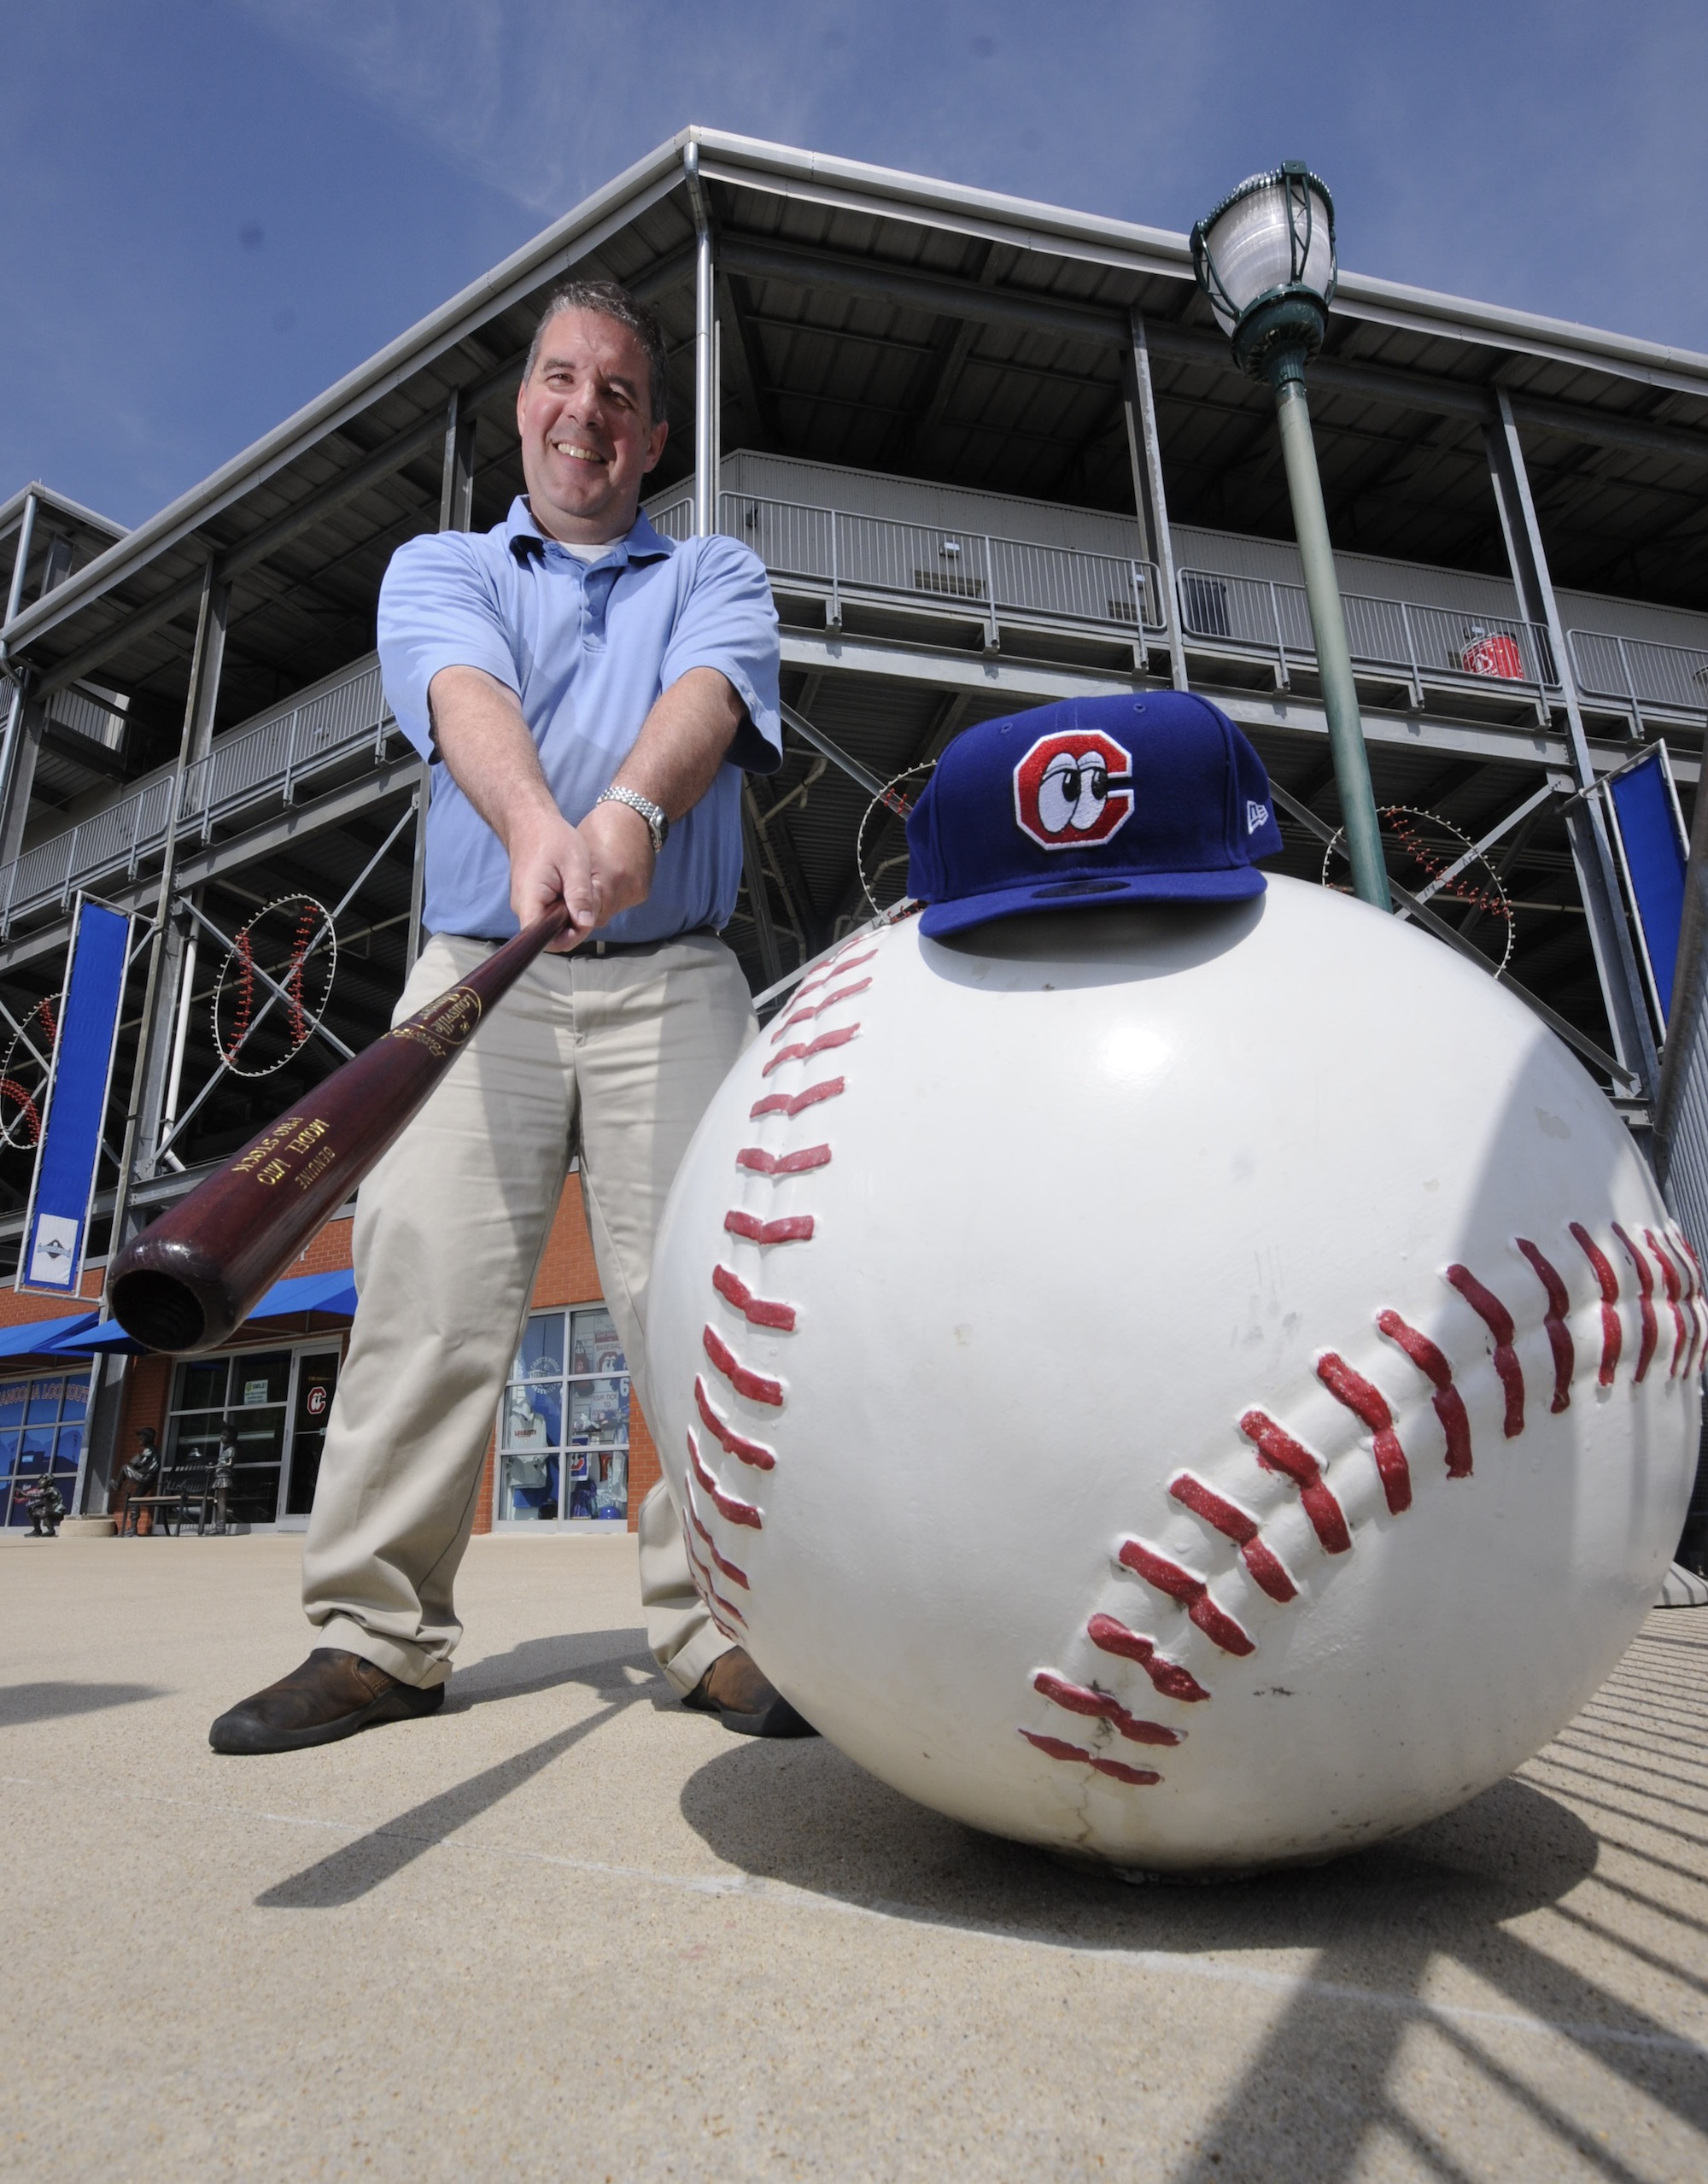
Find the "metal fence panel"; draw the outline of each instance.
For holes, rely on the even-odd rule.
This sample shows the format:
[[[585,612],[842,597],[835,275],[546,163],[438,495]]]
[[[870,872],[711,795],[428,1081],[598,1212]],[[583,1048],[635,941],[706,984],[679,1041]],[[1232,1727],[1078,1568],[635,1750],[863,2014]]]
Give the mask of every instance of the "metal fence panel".
[[[218,739],[207,756],[186,771],[179,829],[199,826],[205,838],[215,823],[260,799],[290,793],[296,780],[347,757],[392,727],[377,662],[370,658],[296,707],[280,708]],[[164,771],[72,830],[35,846],[13,863],[0,888],[0,931],[9,931],[15,917],[67,899],[72,891],[123,875],[132,878],[145,858],[163,850],[171,815],[173,775]]]
[[[1354,664],[1393,670],[1412,680],[1507,680],[1539,689],[1558,687],[1558,676],[1545,626],[1520,620],[1354,594],[1342,594],[1349,648]],[[1302,586],[1199,569],[1182,569],[1178,577],[1183,627],[1190,636],[1263,653],[1284,666],[1287,659],[1315,657],[1307,593]]]
[[[1643,706],[1699,714],[1708,708],[1708,651],[1575,629],[1566,634],[1579,688],[1586,694],[1609,698],[1640,711]]]
[[[966,605],[988,622],[997,609],[1102,625],[1157,629],[1166,626],[1166,605],[1154,563],[777,500],[749,494],[723,493],[719,499],[719,530],[750,545],[770,573],[829,585],[834,604],[846,590]],[[684,500],[671,502],[652,518],[656,529],[676,539],[691,534],[691,504]]]

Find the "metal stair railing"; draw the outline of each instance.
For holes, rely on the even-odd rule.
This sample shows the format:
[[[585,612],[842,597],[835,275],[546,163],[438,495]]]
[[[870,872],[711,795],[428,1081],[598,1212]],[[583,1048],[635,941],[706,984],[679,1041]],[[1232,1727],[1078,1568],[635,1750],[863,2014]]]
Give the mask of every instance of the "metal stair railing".
[[[289,804],[303,781],[371,744],[377,762],[395,726],[384,699],[377,659],[371,655],[334,677],[216,740],[209,752],[186,771],[178,824],[182,836],[194,831],[207,841],[216,826],[253,803],[277,798]],[[15,920],[47,908],[67,909],[75,889],[136,878],[147,858],[163,850],[171,818],[173,769],[168,768],[146,779],[125,796],[73,829],[26,850],[0,876],[0,940],[9,936]]]

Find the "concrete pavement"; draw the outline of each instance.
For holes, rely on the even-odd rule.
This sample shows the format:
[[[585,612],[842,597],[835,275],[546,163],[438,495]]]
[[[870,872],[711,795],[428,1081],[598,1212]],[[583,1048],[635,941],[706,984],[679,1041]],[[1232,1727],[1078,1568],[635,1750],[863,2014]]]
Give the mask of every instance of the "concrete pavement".
[[[1518,1777],[1401,1842],[1322,1869],[1220,1887],[1138,1888],[1079,1874],[915,1808],[821,1744],[744,1741],[673,1705],[643,1648],[628,1537],[476,1541],[461,1594],[469,1636],[442,1714],[290,1758],[219,1759],[204,1741],[212,1714],[301,1658],[295,1540],[8,1541],[0,1549],[0,1773],[9,1874],[0,1969],[9,2060],[0,2092],[0,2170],[30,2180],[262,2178],[1160,2179],[1169,2184],[1339,2184],[1339,2179],[1701,2179],[1708,2159],[1708,1610],[1658,1613],[1584,1716]]]

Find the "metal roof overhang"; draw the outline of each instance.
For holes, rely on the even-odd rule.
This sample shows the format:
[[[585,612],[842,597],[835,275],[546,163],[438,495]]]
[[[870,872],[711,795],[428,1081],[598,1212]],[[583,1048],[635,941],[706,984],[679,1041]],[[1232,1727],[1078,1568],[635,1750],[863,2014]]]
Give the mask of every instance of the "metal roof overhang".
[[[1182,512],[1233,500],[1256,530],[1285,529],[1265,391],[1237,378],[1192,285],[1184,237],[697,127],[680,132],[167,509],[106,548],[0,633],[8,657],[26,660],[44,691],[96,671],[166,700],[181,686],[204,569],[240,588],[226,655],[231,718],[366,646],[377,575],[397,540],[430,520],[450,396],[488,411],[488,468],[503,469],[497,406],[512,387],[540,292],[584,260],[670,302],[680,333],[693,231],[681,188],[683,147],[695,139],[718,209],[720,271],[744,288],[726,375],[760,445],[765,411],[787,413],[793,442],[831,455],[863,435],[872,467],[909,427],[910,390],[962,328],[954,404],[940,403],[930,471],[979,483],[994,463],[1028,462],[1032,491],[1106,506],[1126,488],[1117,358],[1135,307],[1144,312]],[[1494,536],[1479,449],[1494,384],[1506,387],[1525,430],[1539,436],[1538,499],[1568,542],[1563,581],[1595,579],[1572,538],[1588,530],[1632,558],[1623,589],[1694,596],[1708,573],[1698,471],[1708,460],[1708,357],[1348,273],[1312,383],[1330,503],[1373,549],[1474,563]],[[1408,497],[1407,470],[1422,463],[1430,476]]]

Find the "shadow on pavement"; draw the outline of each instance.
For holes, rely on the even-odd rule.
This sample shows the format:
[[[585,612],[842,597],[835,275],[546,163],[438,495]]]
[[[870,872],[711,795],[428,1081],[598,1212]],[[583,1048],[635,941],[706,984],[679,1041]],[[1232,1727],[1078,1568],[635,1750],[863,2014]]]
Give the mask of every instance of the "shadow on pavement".
[[[603,1708],[418,1805],[258,1895],[255,1906],[263,1909],[315,1910],[335,1908],[357,1901],[494,1806],[618,1714],[637,1704],[659,1705],[670,1697],[645,1648],[632,1649],[640,1632],[624,1629],[531,1641],[478,1663],[453,1681],[446,1713],[573,1683],[605,1700]],[[649,1671],[649,1682],[636,1684],[626,1672],[633,1668]],[[631,1649],[614,1656],[600,1652],[614,1640]]]
[[[1401,1839],[1326,1865],[1204,1885],[1128,1887],[926,1812],[868,1776],[826,1743],[732,1747],[696,1772],[681,1794],[683,1816],[720,1858],[750,1874],[898,1918],[1056,1946],[1183,1959],[1214,1955],[1224,1976],[1264,1952],[1312,1952],[1309,1966],[1173,2184],[1268,2184],[1280,2172],[1332,2183],[1363,2172],[1377,2134],[1418,2174],[1456,2181],[1464,2172],[1428,2128],[1402,2111],[1388,2086],[1403,2038],[1424,2023],[1489,2104],[1522,2111],[1569,2165],[1623,2184],[1640,2174],[1538,2089],[1535,2071],[1510,2065],[1513,2052],[1534,2058],[1525,2032],[1500,2020],[1542,2020],[1582,2050],[1587,2069],[1615,2074],[1698,2131],[1708,2128],[1708,2077],[1703,2052],[1627,1999],[1647,1974],[1705,1991],[1689,1919],[1673,1912],[1663,1874],[1700,1878],[1708,1831],[1700,1797],[1664,1824],[1676,1859],[1642,1852],[1628,1831],[1605,1833],[1628,1860],[1647,1857],[1653,1888],[1597,1877],[1602,1837],[1563,1801],[1518,1776]],[[1566,1771],[1583,1739],[1616,1739],[1626,1706],[1674,1703],[1694,1735],[1670,1753],[1646,1738],[1656,1768],[1696,1758],[1704,1721],[1684,1646],[1641,1639],[1595,1702],[1531,1768]],[[1561,1959],[1562,1928],[1573,1929],[1607,1965],[1605,1984]],[[1620,1895],[1641,1913],[1670,1912],[1660,1942],[1652,1916],[1630,1919],[1643,1942],[1617,1931],[1609,1906]],[[1604,1754],[1591,1783],[1617,1799],[1622,1764]],[[1439,2002],[1444,1974],[1476,2006]],[[1516,1923],[1541,1910],[1550,1916],[1538,1940]],[[1274,1976],[1273,1960],[1253,1964],[1251,1977]],[[1565,1901],[1588,1882],[1582,1906]]]
[[[640,1671],[654,1680],[657,1695],[668,1696],[668,1689],[646,1648],[644,1631],[637,1626],[547,1637],[526,1641],[502,1654],[488,1656],[453,1673],[443,1711],[452,1713],[572,1683],[608,1695],[643,1695],[623,1672],[628,1669]]]
[[[80,1683],[67,1681],[38,1681],[0,1688],[0,1728],[43,1721],[104,1710],[166,1695],[162,1688],[143,1684]]]

